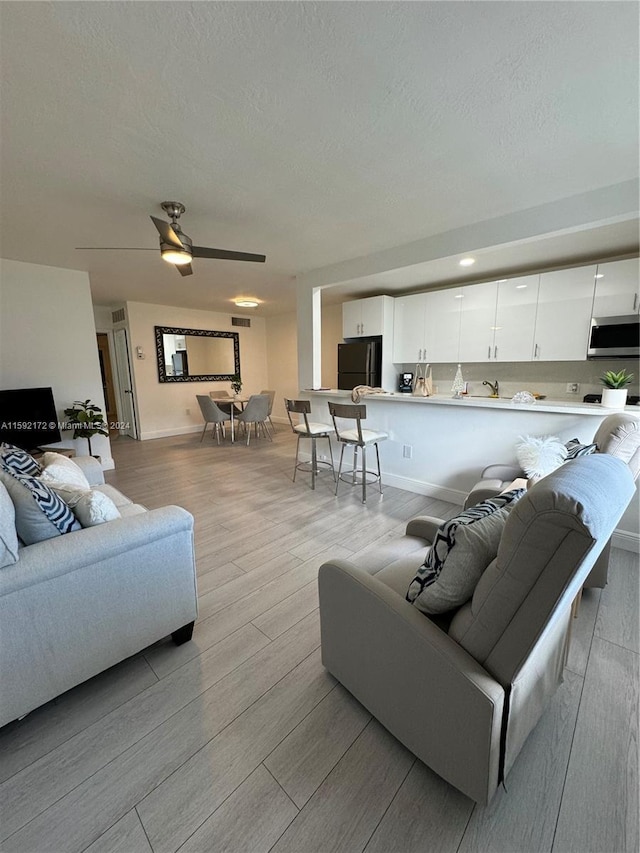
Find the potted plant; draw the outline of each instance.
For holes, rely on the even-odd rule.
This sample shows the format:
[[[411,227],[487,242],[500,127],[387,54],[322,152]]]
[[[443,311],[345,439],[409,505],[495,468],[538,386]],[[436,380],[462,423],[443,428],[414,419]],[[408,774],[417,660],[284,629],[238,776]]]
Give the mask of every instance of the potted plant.
[[[626,402],[628,390],[626,386],[630,384],[633,378],[633,374],[627,374],[627,369],[623,369],[617,372],[613,371],[606,371],[600,379],[603,389],[601,405],[607,408],[624,408]]]
[[[242,387],[242,381],[240,375],[236,373],[232,377],[231,382],[231,386],[233,391],[236,396],[240,394]]]
[[[83,401],[75,401],[73,406],[64,410],[65,415],[67,419],[68,428],[74,428],[73,439],[86,438],[88,442],[88,450],[90,457],[92,454],[91,441],[91,437],[95,435],[101,435],[108,436],[109,434],[105,420],[101,409],[89,400]]]

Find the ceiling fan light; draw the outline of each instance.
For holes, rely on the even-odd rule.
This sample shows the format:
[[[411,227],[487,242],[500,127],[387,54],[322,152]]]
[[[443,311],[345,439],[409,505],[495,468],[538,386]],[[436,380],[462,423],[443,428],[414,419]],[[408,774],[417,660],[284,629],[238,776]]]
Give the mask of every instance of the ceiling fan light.
[[[176,265],[183,265],[191,263],[192,257],[188,251],[180,251],[172,246],[168,248],[163,248],[161,251],[162,258],[169,263]]]
[[[233,301],[237,307],[248,308],[253,308],[258,307],[258,301],[250,299],[244,299],[240,298]]]

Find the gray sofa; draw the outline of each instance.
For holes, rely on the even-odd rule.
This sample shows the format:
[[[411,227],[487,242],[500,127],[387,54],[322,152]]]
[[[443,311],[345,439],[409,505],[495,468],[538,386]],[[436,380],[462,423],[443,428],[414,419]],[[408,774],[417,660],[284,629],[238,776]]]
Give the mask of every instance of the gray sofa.
[[[105,483],[100,466],[90,456],[74,459],[82,468],[90,483],[114,499],[122,518],[19,548],[18,562],[0,569],[0,726],[5,725],[80,683],[171,633],[177,643],[190,639],[197,610],[192,515],[179,507],[171,506],[148,511]]]
[[[510,510],[501,536],[497,556],[484,571],[470,600],[447,617],[427,617],[404,598],[440,520],[420,517],[408,523],[405,537],[366,554],[359,565],[343,561],[327,562],[319,570],[322,659],[327,669],[394,735],[435,772],[480,804],[490,801],[563,678],[571,606],[634,493],[634,480],[627,464],[603,453],[572,460],[534,485]]]

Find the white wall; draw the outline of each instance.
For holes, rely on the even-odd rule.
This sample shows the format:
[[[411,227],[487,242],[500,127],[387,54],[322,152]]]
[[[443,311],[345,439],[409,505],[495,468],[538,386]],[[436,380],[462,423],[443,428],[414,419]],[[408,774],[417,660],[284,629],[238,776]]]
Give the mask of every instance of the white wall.
[[[342,304],[322,305],[321,352],[322,363],[321,370],[321,383],[323,387],[335,388],[337,384],[337,349],[338,343],[343,343]]]
[[[63,410],[78,400],[90,399],[104,410],[105,406],[99,366],[93,310],[88,273],[0,259],[0,388],[51,386],[60,420],[64,419]],[[92,451],[102,457],[103,467],[114,467],[108,437],[97,436],[92,439]],[[75,443],[79,455],[87,455],[87,442],[82,438]],[[71,432],[62,434],[64,439],[71,439]]]
[[[266,331],[268,374],[268,388],[276,392],[275,396],[272,419],[288,423],[284,402],[285,398],[295,399],[299,397],[297,350],[297,322],[295,313],[284,314],[268,317],[266,321]]]
[[[154,326],[171,326],[210,330],[239,332],[241,373],[244,394],[256,393],[267,387],[268,376],[267,369],[265,320],[251,315],[251,328],[235,327],[231,325],[231,315],[193,309],[133,302],[127,302],[127,311],[140,438],[144,440],[170,435],[195,432],[201,429],[203,422],[196,398],[196,394],[206,394],[217,388],[231,391],[229,382],[159,383],[155,347]],[[141,360],[136,357],[137,346],[142,347],[146,357]]]

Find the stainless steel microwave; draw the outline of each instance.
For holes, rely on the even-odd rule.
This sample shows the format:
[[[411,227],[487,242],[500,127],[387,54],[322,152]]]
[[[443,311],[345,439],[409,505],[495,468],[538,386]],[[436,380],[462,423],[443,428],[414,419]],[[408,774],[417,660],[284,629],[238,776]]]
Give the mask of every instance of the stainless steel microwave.
[[[640,356],[640,317],[635,315],[616,316],[593,318],[587,355],[588,359],[609,358],[631,358]]]

